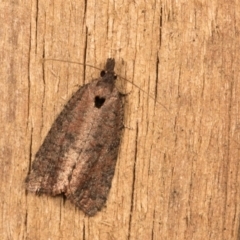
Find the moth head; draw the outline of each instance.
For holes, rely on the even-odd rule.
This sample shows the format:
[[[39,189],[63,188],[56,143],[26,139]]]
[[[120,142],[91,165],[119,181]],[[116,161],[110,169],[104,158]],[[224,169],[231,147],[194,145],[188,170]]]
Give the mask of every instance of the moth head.
[[[109,75],[113,75],[114,80],[118,79],[117,78],[117,76],[114,72],[110,72],[103,70],[100,72],[100,75],[103,79],[104,75],[106,78],[107,73]]]

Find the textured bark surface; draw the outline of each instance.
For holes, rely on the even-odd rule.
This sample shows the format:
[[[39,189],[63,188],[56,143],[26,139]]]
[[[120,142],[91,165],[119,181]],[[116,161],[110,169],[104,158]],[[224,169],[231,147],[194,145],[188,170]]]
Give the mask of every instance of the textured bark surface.
[[[1,195],[0,230],[1,239],[175,239],[239,239],[240,225],[239,188],[240,182],[239,167],[239,147],[240,139],[239,104],[240,88],[239,84],[240,48],[240,3],[231,1],[130,1],[75,1],[71,0],[39,1],[15,1],[0,2],[0,56],[1,60],[0,103],[1,110],[0,119],[0,157],[1,161],[0,184]],[[61,197],[52,198],[45,195],[37,197],[32,194],[26,194],[24,181],[35,155],[42,143],[54,121],[67,101],[78,88],[84,84],[89,83],[99,74],[99,70],[81,65],[52,61],[42,62],[43,57],[75,61],[90,64],[103,69],[106,58],[114,57],[116,61],[115,72],[139,86],[142,90],[118,77],[117,84],[118,91],[129,94],[125,97],[124,122],[125,128],[121,144],[116,169],[106,207],[94,217],[88,218],[68,201],[64,201]]]

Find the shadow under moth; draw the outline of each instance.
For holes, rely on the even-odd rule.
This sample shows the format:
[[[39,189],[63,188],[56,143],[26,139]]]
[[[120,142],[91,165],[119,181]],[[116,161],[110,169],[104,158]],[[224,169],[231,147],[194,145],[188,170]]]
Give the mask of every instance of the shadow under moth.
[[[88,84],[84,85],[74,94],[56,119],[36,155],[32,165],[32,169],[26,179],[26,187],[28,191],[40,194],[42,193],[54,196],[59,194],[63,194],[73,203],[82,210],[89,216],[93,216],[105,205],[114,173],[123,125],[123,109],[122,96],[115,86],[116,75],[114,74],[115,59],[107,59],[105,70],[101,71],[100,77]]]

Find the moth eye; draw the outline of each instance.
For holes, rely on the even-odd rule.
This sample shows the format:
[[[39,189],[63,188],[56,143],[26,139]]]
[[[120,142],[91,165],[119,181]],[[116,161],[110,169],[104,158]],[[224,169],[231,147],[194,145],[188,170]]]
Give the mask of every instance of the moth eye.
[[[103,77],[104,76],[106,72],[103,70],[100,72],[100,76]]]
[[[117,75],[114,75],[114,79],[116,80],[117,79]]]
[[[101,98],[98,96],[96,96],[95,99],[95,107],[100,108],[102,107],[105,101],[105,98]]]

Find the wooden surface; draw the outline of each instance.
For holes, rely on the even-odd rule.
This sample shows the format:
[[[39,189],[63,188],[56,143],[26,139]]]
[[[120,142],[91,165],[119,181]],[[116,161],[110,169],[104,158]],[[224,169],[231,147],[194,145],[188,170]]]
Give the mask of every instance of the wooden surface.
[[[1,62],[0,75],[0,105],[1,109],[0,122],[0,158],[1,162],[0,179],[0,235],[1,239],[138,239],[181,239],[185,240],[200,239],[240,239],[239,176],[240,117],[239,113],[240,85],[239,78],[240,54],[240,3],[222,0],[204,1],[79,1],[62,0],[48,1],[0,1],[0,58]],[[59,111],[79,85],[86,83],[99,76],[99,70],[65,62],[47,61],[43,63],[42,58],[53,58],[90,64],[102,68],[107,57],[114,57],[116,61],[116,72],[140,87],[138,88],[118,77],[118,86],[121,91],[128,94],[125,99],[125,128],[114,178],[106,208],[91,219],[87,217],[69,202],[60,197],[37,196],[25,193],[24,182],[35,154]]]

